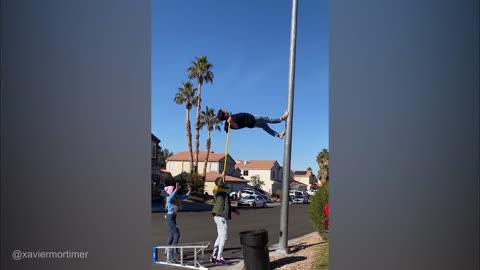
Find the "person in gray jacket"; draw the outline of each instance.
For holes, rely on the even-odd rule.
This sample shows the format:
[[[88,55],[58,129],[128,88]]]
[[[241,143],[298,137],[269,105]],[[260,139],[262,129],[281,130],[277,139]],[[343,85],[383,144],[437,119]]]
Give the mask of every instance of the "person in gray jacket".
[[[216,187],[213,192],[215,204],[212,210],[212,214],[215,222],[217,226],[217,237],[215,242],[214,247],[210,261],[217,265],[221,265],[225,264],[225,260],[223,257],[223,251],[225,243],[227,239],[228,220],[231,219],[231,213],[234,212],[237,216],[241,213],[236,209],[231,207],[230,200],[228,193],[228,187],[224,184],[223,179],[225,176],[225,170],[222,175],[224,177],[218,177],[215,181]]]

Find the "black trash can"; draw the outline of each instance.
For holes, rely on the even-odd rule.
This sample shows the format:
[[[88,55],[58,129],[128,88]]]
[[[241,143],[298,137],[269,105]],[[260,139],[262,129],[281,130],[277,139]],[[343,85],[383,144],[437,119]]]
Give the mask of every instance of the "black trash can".
[[[270,261],[268,247],[268,231],[264,229],[259,230],[240,232],[240,242],[242,246],[244,260],[245,270],[271,270]]]

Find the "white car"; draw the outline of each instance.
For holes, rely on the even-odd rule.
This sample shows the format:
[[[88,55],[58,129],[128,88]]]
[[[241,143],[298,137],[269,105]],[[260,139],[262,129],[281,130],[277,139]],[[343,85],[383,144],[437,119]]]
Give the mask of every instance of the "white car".
[[[289,193],[290,196],[305,196],[308,194],[304,191],[294,190],[290,190]]]
[[[240,196],[238,197],[243,198],[249,196],[258,196],[262,197],[266,202],[268,200],[267,196],[255,190],[243,189],[245,190],[240,191]]]
[[[315,193],[316,192],[318,191],[316,189],[312,189],[309,191],[307,191],[307,193],[309,196],[313,196]]]
[[[231,200],[237,200],[239,196],[240,192],[238,191],[236,192],[231,192],[229,195]]]
[[[238,207],[253,207],[251,208],[260,207],[266,207],[267,205],[267,201],[263,198],[260,196],[255,195],[251,195],[240,199],[237,204]]]
[[[294,196],[290,196],[292,197],[292,202],[295,203],[304,204],[308,203],[308,197],[304,195],[298,195],[298,194]]]

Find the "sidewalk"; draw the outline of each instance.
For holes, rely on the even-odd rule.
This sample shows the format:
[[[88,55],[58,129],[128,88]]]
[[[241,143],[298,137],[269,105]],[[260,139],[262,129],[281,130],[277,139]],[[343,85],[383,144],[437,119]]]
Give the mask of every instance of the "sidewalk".
[[[213,265],[210,263],[202,263],[203,266],[209,269],[214,270],[244,270],[244,259],[236,259],[234,260],[230,259],[227,261],[228,265],[218,266]],[[291,254],[286,254],[282,252],[277,250],[278,246],[278,243],[269,246],[269,254],[270,260],[272,267],[275,267],[275,258],[277,261],[280,257],[282,261],[286,257],[293,254],[295,257],[295,252],[293,249]],[[306,240],[306,239],[318,236],[318,232],[314,232],[294,239],[290,239],[288,242],[288,246],[290,249],[294,248],[295,244]],[[161,269],[176,270],[187,269],[183,267],[165,265],[161,265],[161,268],[158,268],[159,265],[154,265],[152,270]],[[293,268],[286,268],[289,269],[298,269],[298,263],[297,266],[292,265]],[[304,256],[310,256],[309,254]],[[309,269],[308,267],[304,269]]]
[[[208,269],[219,270],[243,270],[244,268],[244,263],[243,259],[241,260],[230,261],[230,265],[221,266],[217,266],[211,267]],[[277,250],[279,245],[277,242],[276,244],[270,245],[269,248],[269,253],[270,257],[277,256],[286,256],[286,254],[281,251]],[[293,239],[289,240],[287,245],[290,247],[292,244],[315,235],[318,235],[318,232],[312,232],[312,233]]]

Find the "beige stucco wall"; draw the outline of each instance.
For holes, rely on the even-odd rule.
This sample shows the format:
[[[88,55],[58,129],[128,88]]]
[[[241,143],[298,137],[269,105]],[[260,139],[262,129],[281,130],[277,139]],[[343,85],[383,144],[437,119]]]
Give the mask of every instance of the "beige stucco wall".
[[[307,189],[311,189],[310,188],[312,184],[317,184],[318,181],[317,180],[315,177],[315,176],[312,175],[308,177],[306,176],[295,176],[294,179],[295,180],[304,184],[307,185]]]
[[[188,161],[167,161],[167,165],[166,169],[172,173],[172,176],[176,176],[182,173],[183,172],[190,172],[190,162]],[[217,164],[217,170],[214,171],[220,172],[219,171],[218,167],[222,166],[223,168],[223,162],[222,165],[219,165],[219,162],[210,162],[210,160],[207,164],[207,172],[211,172],[211,164]],[[199,173],[203,173],[204,166],[204,162],[199,162],[198,167],[198,171]],[[173,170],[171,168],[171,164],[174,162],[175,166]]]
[[[275,174],[273,179],[277,179],[280,180],[282,176],[278,169],[278,167],[275,167],[270,170],[257,170],[259,169],[248,170],[248,176],[242,176],[247,180],[251,180],[252,175],[253,176],[259,176],[260,180],[264,182],[264,184],[262,187],[263,190],[269,193],[272,193],[273,189],[272,190],[272,186],[275,182],[272,180],[271,176],[271,172],[275,170]],[[242,175],[244,171],[242,169]]]
[[[171,172],[173,177],[177,176],[183,172],[190,172],[190,161],[167,161],[166,169]],[[219,161],[212,161],[214,162],[209,161],[207,164],[207,173],[211,171],[212,165],[213,163],[214,170],[212,171],[221,172],[224,165],[224,157]],[[235,162],[229,158],[227,161],[227,173],[230,175],[235,175]],[[198,165],[198,171],[200,174],[203,173],[204,165],[204,161],[200,161]],[[173,169],[171,169],[171,164],[175,164]]]
[[[190,171],[190,162],[188,161],[167,161],[166,170],[168,170],[172,175],[174,177],[182,173],[183,171],[188,172]],[[174,164],[173,170],[172,168],[172,164]]]

